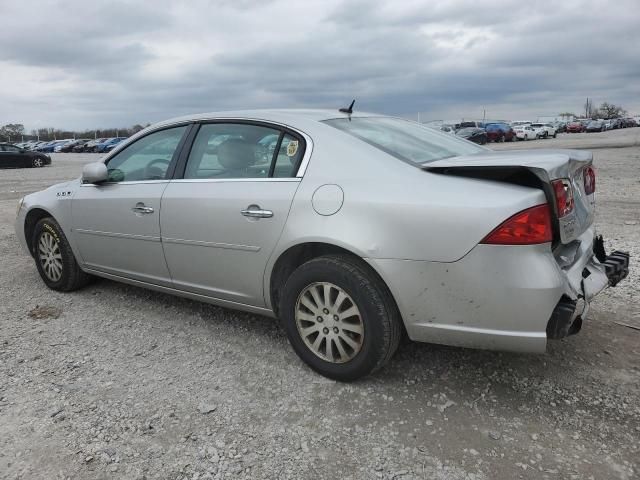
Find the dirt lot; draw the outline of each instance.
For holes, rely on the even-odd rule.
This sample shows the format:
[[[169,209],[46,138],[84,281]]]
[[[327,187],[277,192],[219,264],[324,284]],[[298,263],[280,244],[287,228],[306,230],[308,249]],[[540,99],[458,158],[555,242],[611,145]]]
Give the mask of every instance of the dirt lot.
[[[535,356],[478,351],[421,344],[404,345],[388,367],[373,377],[348,385],[331,382],[313,373],[298,360],[275,321],[101,280],[74,294],[61,294],[45,289],[30,258],[20,251],[12,227],[18,197],[80,174],[82,164],[97,157],[93,155],[55,154],[51,168],[0,171],[0,257],[4,266],[0,278],[0,477],[11,479],[201,479],[205,478],[502,479],[631,479],[640,476],[640,332],[614,322],[640,326],[639,268],[640,246],[640,128],[589,135],[562,135],[553,140],[499,145],[495,148],[554,147],[588,145],[594,149],[598,171],[598,227],[612,247],[630,250],[634,256],[633,273],[622,285],[599,296],[580,335],[551,344],[547,355]]]

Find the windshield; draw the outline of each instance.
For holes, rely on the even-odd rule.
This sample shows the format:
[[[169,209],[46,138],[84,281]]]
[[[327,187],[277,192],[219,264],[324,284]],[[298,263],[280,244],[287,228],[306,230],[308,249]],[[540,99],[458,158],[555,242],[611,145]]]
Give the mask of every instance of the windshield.
[[[411,121],[396,118],[384,117],[354,117],[325,120],[324,123],[349,134],[401,160],[416,164],[422,164],[446,158],[485,152],[484,148],[478,146]]]

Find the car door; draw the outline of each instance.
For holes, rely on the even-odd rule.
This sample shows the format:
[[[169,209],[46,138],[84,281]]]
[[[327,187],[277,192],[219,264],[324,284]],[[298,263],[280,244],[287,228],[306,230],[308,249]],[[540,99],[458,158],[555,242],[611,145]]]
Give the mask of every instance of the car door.
[[[101,272],[155,284],[169,286],[171,282],[164,256],[160,236],[160,203],[162,194],[175,167],[189,125],[181,125],[152,132],[132,143],[106,161],[109,177],[108,181],[100,184],[83,184],[77,191],[72,200],[72,225],[74,238],[83,263],[89,268]]]
[[[19,148],[15,146],[6,144],[4,145],[0,145],[0,167],[18,167],[23,166]]]
[[[161,229],[165,255],[175,287],[181,289],[228,301],[261,307],[265,305],[263,277],[268,259],[274,249],[284,227],[292,201],[300,181],[296,174],[307,145],[303,136],[276,126],[253,123],[220,122],[201,125],[185,162],[182,178],[172,180],[162,196]]]

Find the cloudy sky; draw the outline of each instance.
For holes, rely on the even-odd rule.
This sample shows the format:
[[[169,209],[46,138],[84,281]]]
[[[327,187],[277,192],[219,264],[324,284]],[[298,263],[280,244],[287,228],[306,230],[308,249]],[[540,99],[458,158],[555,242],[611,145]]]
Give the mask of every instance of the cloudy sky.
[[[484,108],[489,118],[525,118],[581,110],[587,95],[597,104],[605,100],[621,104],[631,112],[640,115],[640,0],[593,1],[480,1],[251,0],[128,1],[118,0],[25,0],[18,2],[2,1],[3,26],[0,30],[0,123],[19,122],[28,127],[95,128],[152,122],[182,114],[229,109],[273,107],[340,107],[356,97],[359,109],[402,115],[420,112],[422,120],[481,117]]]

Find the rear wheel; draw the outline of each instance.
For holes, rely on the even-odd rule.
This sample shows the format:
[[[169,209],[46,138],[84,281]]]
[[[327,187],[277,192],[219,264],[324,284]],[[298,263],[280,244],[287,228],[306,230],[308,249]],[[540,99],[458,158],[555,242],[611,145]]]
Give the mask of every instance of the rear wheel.
[[[91,277],[80,269],[69,244],[61,228],[53,218],[49,217],[42,219],[36,224],[31,242],[32,248],[38,271],[42,279],[49,288],[60,291],[71,291],[79,289],[89,283]]]
[[[315,371],[327,377],[341,381],[352,381],[372,373],[385,365],[396,351],[401,335],[401,319],[394,301],[383,282],[361,261],[347,255],[327,255],[310,260],[295,270],[286,282],[281,298],[280,309],[283,324],[290,342],[299,357]]]

